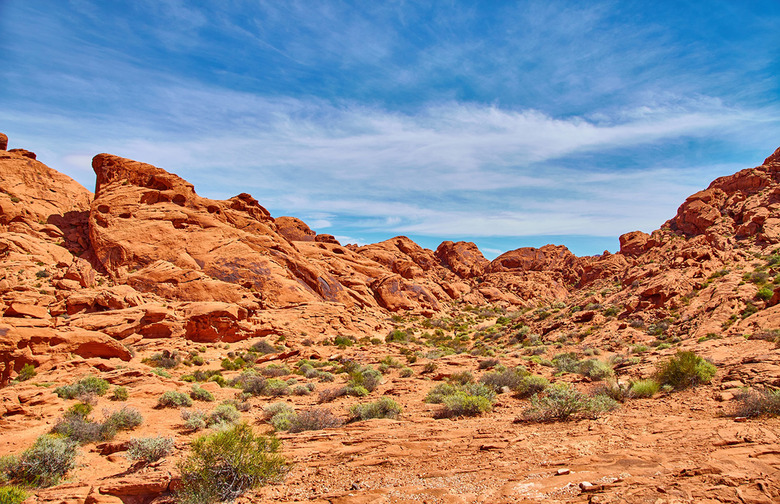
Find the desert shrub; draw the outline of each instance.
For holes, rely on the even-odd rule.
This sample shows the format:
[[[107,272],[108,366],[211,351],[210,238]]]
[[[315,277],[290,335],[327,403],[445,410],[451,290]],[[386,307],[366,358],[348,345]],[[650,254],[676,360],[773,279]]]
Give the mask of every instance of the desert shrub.
[[[293,387],[291,391],[292,395],[300,396],[309,395],[312,391],[314,387],[310,387],[311,384],[301,384]]]
[[[675,389],[682,389],[702,383],[709,383],[716,372],[715,366],[693,352],[687,351],[679,351],[677,355],[658,367],[656,380],[662,385],[669,385]]]
[[[181,409],[181,416],[185,423],[185,429],[192,431],[198,431],[207,428],[207,413],[201,410],[189,410]]]
[[[327,428],[342,426],[343,422],[340,418],[336,417],[329,409],[321,409],[315,408],[299,412],[290,418],[289,432],[295,433],[310,430],[319,430]]]
[[[609,379],[604,381],[592,391],[596,395],[602,395],[608,397],[617,402],[624,402],[630,395],[630,385],[613,379]]]
[[[232,361],[228,356],[222,360],[220,364],[223,369],[227,371],[239,370],[246,366],[246,362],[240,357]]]
[[[285,469],[284,458],[278,454],[279,448],[278,440],[255,435],[249,425],[242,423],[231,428],[198,438],[192,444],[192,451],[188,458],[179,464],[179,470],[182,478],[179,499],[186,504],[200,504],[234,500],[248,490],[279,479]]]
[[[541,422],[564,421],[574,418],[597,418],[600,414],[617,406],[616,401],[604,395],[599,395],[593,398],[589,397],[567,384],[560,383],[549,386],[544,393],[534,395],[531,399],[531,405],[523,411],[523,418],[528,421]]]
[[[288,395],[290,390],[288,384],[284,381],[276,378],[272,378],[265,383],[264,392],[263,390],[264,395],[275,397],[286,395]]]
[[[268,342],[264,340],[259,341],[254,343],[249,349],[248,351],[263,354],[268,354],[277,352],[279,350],[275,346]]]
[[[492,401],[486,397],[467,393],[465,390],[459,390],[452,394],[444,397],[442,403],[442,408],[437,414],[438,417],[477,416],[492,410]]]
[[[26,381],[32,378],[37,374],[34,366],[30,363],[26,363],[19,372],[15,380],[21,382]]]
[[[259,369],[260,374],[268,378],[284,376],[292,374],[292,371],[285,365],[273,364],[269,364],[269,365]]]
[[[631,383],[628,393],[631,398],[650,398],[658,392],[660,388],[660,384],[656,381],[652,379],[647,379],[643,380],[639,380]]]
[[[327,389],[320,391],[317,401],[319,403],[323,403],[330,402],[340,397],[346,396],[350,388],[346,387],[339,387],[335,388]]]
[[[162,352],[154,354],[151,357],[141,360],[152,367],[159,368],[172,369],[178,366],[182,361],[181,357],[177,351],[162,350]]]
[[[737,405],[734,415],[744,417],[772,416],[776,416],[780,415],[780,390],[763,389],[759,391],[749,390],[741,393],[736,397]]]
[[[344,336],[339,335],[334,337],[333,342],[334,346],[345,347],[351,346],[355,343],[354,342],[351,338]]]
[[[413,376],[414,372],[412,368],[408,367],[404,367],[399,370],[399,376],[403,378],[407,378]]]
[[[65,412],[64,416],[77,416],[85,418],[90,415],[93,409],[92,405],[88,403],[78,403],[73,405]]]
[[[523,398],[529,397],[544,391],[549,386],[549,382],[545,377],[538,375],[529,375],[523,377],[516,387],[512,388],[516,397]]]
[[[170,378],[173,376],[169,373],[164,368],[158,367],[155,368],[150,371],[155,375],[166,378]]]
[[[426,396],[425,401],[429,403],[442,404],[442,408],[437,415],[438,417],[471,416],[478,415],[491,409],[495,395],[493,388],[487,385],[470,383],[465,384],[453,383],[444,383],[436,386],[430,390]]]
[[[756,294],[756,298],[766,301],[773,297],[774,292],[772,288],[766,287],[762,287],[760,288],[759,288]]]
[[[113,412],[105,419],[104,424],[107,424],[117,431],[126,430],[130,430],[142,424],[143,422],[143,418],[140,412],[134,408],[125,406],[119,410]]]
[[[174,439],[170,437],[157,436],[159,437],[134,438],[131,440],[127,452],[128,459],[136,460],[141,460],[148,463],[154,462],[163,458],[171,454],[174,448]]]
[[[382,377],[382,373],[370,366],[365,366],[349,373],[350,379],[348,386],[349,388],[363,387],[369,392],[373,391],[381,383]]]
[[[395,418],[401,413],[402,409],[398,403],[389,397],[383,397],[376,401],[369,403],[353,405],[350,409],[350,414],[356,419],[365,420],[375,418]]]
[[[595,359],[590,359],[581,362],[579,368],[580,373],[594,380],[600,381],[608,378],[614,376],[613,368],[605,362]]]
[[[192,399],[187,394],[176,391],[167,391],[158,398],[157,407],[160,408],[176,408],[192,406]]]
[[[112,439],[116,433],[116,429],[112,429],[112,425],[105,425],[98,422],[94,422],[83,416],[76,414],[66,415],[60,419],[51,430],[51,434],[56,434],[69,439],[75,442],[83,444],[100,441],[106,441]]]
[[[268,380],[264,377],[257,374],[253,371],[246,371],[231,381],[231,386],[237,387],[243,390],[243,391],[252,395],[261,395],[265,393],[266,385]]]
[[[433,362],[428,362],[424,365],[423,370],[423,374],[427,374],[435,372],[438,367],[437,363]]]
[[[215,400],[215,398],[212,393],[205,389],[197,385],[193,385],[190,393],[190,397],[195,400],[207,402],[211,402]]]
[[[206,422],[208,426],[231,424],[237,423],[241,417],[239,412],[233,404],[224,404],[224,403],[217,406],[208,416]]]
[[[289,430],[291,420],[296,414],[294,408],[290,405],[284,402],[277,402],[266,405],[263,409],[263,414],[276,431]]]
[[[13,456],[5,459],[2,468],[7,478],[14,483],[36,487],[46,487],[54,485],[69,471],[75,467],[75,461],[77,453],[77,443],[72,440],[57,436],[43,435],[36,439],[34,444],[17,457]]]
[[[20,504],[28,498],[28,494],[23,488],[16,486],[0,486],[0,504]]]
[[[129,396],[127,388],[123,386],[115,386],[112,390],[112,392],[109,398],[112,401],[126,401]]]
[[[88,376],[72,384],[55,388],[54,392],[61,398],[66,399],[81,398],[79,397],[94,395],[102,396],[107,392],[109,385],[107,381],[94,376]]]
[[[464,371],[460,372],[454,373],[448,378],[449,383],[462,384],[474,383],[474,378],[472,373],[468,371]]]
[[[579,373],[581,364],[576,354],[569,352],[571,353],[565,353],[559,354],[553,357],[552,360],[553,365],[561,372],[570,373]]]
[[[491,387],[495,392],[500,393],[504,387],[511,389],[516,389],[520,384],[528,373],[522,366],[517,368],[504,370],[502,373],[498,371],[486,373],[480,377],[479,383]]]
[[[497,359],[485,359],[487,360],[483,360],[478,363],[478,367],[480,370],[489,369],[493,368],[500,364],[500,361]]]

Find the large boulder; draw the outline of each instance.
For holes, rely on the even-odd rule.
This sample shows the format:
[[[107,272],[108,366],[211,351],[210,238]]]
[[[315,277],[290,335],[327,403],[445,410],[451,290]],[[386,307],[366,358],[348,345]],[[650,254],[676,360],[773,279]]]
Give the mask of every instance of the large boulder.
[[[326,300],[351,304],[352,300],[340,283],[327,272],[309,263],[288,240],[278,233],[274,220],[263,206],[246,193],[224,201],[212,200],[198,196],[192,185],[179,177],[154,166],[106,154],[98,154],[92,161],[97,176],[96,197],[90,208],[90,237],[97,259],[112,277],[121,282],[127,281],[137,289],[180,300],[238,303],[250,308],[259,304],[263,306],[284,306],[296,303]]]

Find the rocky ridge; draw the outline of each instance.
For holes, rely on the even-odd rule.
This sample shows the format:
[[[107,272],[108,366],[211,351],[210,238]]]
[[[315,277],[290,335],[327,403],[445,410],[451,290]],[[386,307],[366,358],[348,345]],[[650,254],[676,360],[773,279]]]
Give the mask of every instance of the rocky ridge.
[[[37,160],[32,152],[0,145],[0,384],[0,426],[12,435],[0,442],[0,454],[15,452],[31,443],[64,410],[63,401],[46,388],[11,381],[30,363],[47,382],[63,383],[75,374],[101,374],[113,384],[134,386],[137,401],[152,401],[164,389],[185,387],[180,375],[167,378],[153,374],[141,360],[163,349],[185,353],[204,347],[207,362],[225,359],[224,345],[274,340],[291,364],[303,355],[378,364],[378,343],[389,356],[428,355],[437,347],[457,352],[447,357],[415,357],[413,370],[435,360],[440,376],[475,368],[478,358],[498,354],[505,363],[521,363],[544,374],[549,371],[524,353],[540,348],[549,353],[598,349],[606,356],[630,355],[633,348],[654,349],[634,362],[627,358],[615,369],[626,376],[647,377],[657,361],[679,349],[694,349],[717,362],[720,372],[704,405],[722,410],[742,386],[780,387],[780,355],[772,342],[780,321],[780,148],[760,166],[714,180],[708,188],[687,198],[675,216],[653,233],[632,232],[621,236],[619,253],[579,258],[563,246],[516,249],[488,261],[473,243],[445,241],[433,252],[402,236],[367,246],[343,245],[329,235],[319,235],[296,217],[274,217],[247,193],[222,201],[199,197],[190,183],[158,167],[106,154],[94,156],[95,194]],[[360,423],[344,427],[367,459],[353,470],[365,480],[356,490],[348,474],[328,472],[333,463],[353,464],[336,432],[283,436],[291,454],[301,462],[282,486],[263,489],[259,495],[272,501],[391,502],[399,495],[419,494],[459,503],[457,495],[492,495],[494,501],[544,500],[610,502],[631,493],[650,499],[652,485],[677,485],[680,500],[698,502],[704,488],[719,488],[719,502],[739,501],[768,502],[780,496],[778,466],[769,462],[735,477],[728,460],[760,458],[780,447],[767,422],[731,434],[731,419],[715,419],[700,408],[688,426],[666,425],[678,438],[714,424],[729,446],[743,446],[746,435],[755,443],[738,454],[723,448],[694,460],[645,454],[645,462],[628,464],[626,452],[612,454],[604,439],[627,440],[631,432],[617,432],[615,423],[579,423],[564,431],[593,447],[587,454],[556,453],[554,429],[516,431],[511,422],[522,402],[502,401],[486,426],[463,419],[453,429],[432,418],[423,401],[426,375],[410,380],[392,377],[379,390],[404,402],[406,434],[395,433],[396,424]],[[75,483],[37,493],[31,502],[117,502],[150,502],[168,495],[177,470],[170,462],[119,478],[121,460],[92,451],[86,457],[96,475],[79,472]],[[525,484],[546,465],[527,461],[522,477],[506,468],[508,462],[531,453],[566,460],[613,480],[594,494],[565,489],[572,482],[552,479],[535,486]],[[389,462],[377,446],[388,436],[401,436],[422,476],[410,478],[400,459]],[[639,403],[615,415],[637,429],[648,428],[636,415],[663,423],[659,412]],[[667,395],[660,411],[673,417],[686,414],[693,395],[679,400]],[[486,440],[447,455],[445,465],[424,456],[466,439]],[[481,483],[452,468],[468,467],[476,456],[490,477]],[[143,412],[166,432],[176,431],[175,420],[151,409]],[[617,470],[604,476],[617,459],[632,466],[630,478]],[[382,478],[358,467],[388,464]],[[709,468],[695,476],[676,474],[690,465]],[[333,347],[335,336],[351,340],[356,346]],[[674,450],[676,446],[657,440],[654,449]],[[333,456],[312,460],[310,453],[325,450]],[[628,443],[641,452],[646,439]],[[600,442],[590,438],[595,430],[606,436]],[[548,440],[530,443],[542,431]],[[212,388],[226,400],[228,389]],[[698,442],[718,443],[706,436]],[[432,492],[450,486],[450,493]]]

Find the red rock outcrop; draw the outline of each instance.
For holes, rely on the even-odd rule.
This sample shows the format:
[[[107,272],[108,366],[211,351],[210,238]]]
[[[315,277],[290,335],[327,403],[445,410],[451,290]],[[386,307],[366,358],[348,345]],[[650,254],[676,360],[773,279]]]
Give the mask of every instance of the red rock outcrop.
[[[315,237],[317,233],[310,229],[308,225],[299,219],[294,217],[287,216],[283,216],[275,219],[278,232],[288,240],[291,241],[315,241]]]
[[[441,264],[452,271],[460,277],[466,279],[480,276],[490,263],[482,254],[474,243],[461,241],[457,242],[448,241],[444,241],[436,248],[435,255],[439,260]]]
[[[97,258],[110,275],[119,281],[126,281],[140,291],[155,292],[165,297],[190,301],[216,301],[237,303],[247,308],[324,300],[351,303],[351,299],[339,282],[329,274],[308,263],[288,241],[278,234],[274,221],[263,207],[246,193],[224,201],[210,200],[197,195],[190,183],[157,167],[101,153],[93,159],[93,167],[97,175],[96,197],[91,206],[90,219],[90,238]]]

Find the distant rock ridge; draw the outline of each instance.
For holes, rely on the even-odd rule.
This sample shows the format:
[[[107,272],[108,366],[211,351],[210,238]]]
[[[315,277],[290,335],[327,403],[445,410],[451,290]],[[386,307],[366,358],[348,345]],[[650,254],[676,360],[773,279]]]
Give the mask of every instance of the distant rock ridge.
[[[7,150],[7,137],[0,138],[0,323],[19,328],[45,328],[53,339],[77,329],[87,348],[124,358],[102,338],[125,341],[147,338],[184,338],[196,341],[238,341],[256,336],[289,332],[294,324],[283,325],[274,318],[301,310],[317,317],[322,331],[347,332],[387,326],[390,314],[406,311],[427,317],[444,314],[451,305],[516,307],[532,310],[583,299],[597,307],[607,295],[623,319],[673,311],[688,313],[681,325],[694,332],[710,327],[699,315],[708,310],[719,324],[746,303],[745,294],[719,292],[709,303],[695,304],[690,296],[706,288],[710,275],[780,244],[780,148],[759,167],[716,179],[708,188],[688,197],[672,219],[651,234],[635,231],[620,236],[620,252],[579,258],[562,245],[517,248],[488,261],[474,243],[443,241],[434,252],[401,235],[369,246],[341,245],[332,235],[318,234],[297,217],[274,217],[251,195],[244,193],[223,201],[199,197],[191,183],[161,168],[110,154],[97,154],[91,162],[96,175],[95,195],[68,177],[44,165],[23,149]],[[2,353],[5,377],[27,362],[39,362],[38,350]],[[566,329],[556,317],[541,316],[535,329],[542,335]],[[596,312],[580,316],[601,323]],[[62,352],[75,350],[55,344]]]

